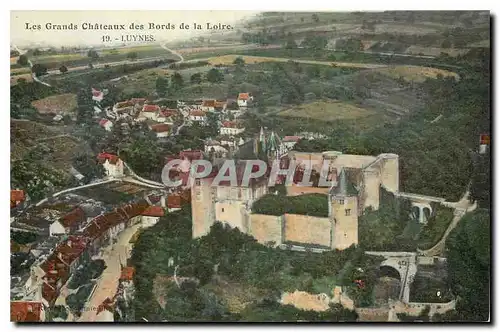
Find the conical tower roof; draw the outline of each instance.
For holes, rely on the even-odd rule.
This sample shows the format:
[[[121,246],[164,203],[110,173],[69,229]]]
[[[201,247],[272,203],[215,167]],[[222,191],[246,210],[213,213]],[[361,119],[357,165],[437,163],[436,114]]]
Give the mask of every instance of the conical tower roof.
[[[337,184],[337,186],[332,188],[331,190],[331,194],[337,196],[357,196],[358,192],[354,186],[349,180],[345,168],[342,168],[338,177]]]

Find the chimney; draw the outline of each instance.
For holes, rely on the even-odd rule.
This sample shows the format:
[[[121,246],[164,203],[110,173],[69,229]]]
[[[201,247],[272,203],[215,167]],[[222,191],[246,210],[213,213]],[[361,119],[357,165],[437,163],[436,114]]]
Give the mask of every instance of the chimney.
[[[27,311],[30,313],[34,312],[33,311],[33,309],[32,305],[28,305],[27,307]]]

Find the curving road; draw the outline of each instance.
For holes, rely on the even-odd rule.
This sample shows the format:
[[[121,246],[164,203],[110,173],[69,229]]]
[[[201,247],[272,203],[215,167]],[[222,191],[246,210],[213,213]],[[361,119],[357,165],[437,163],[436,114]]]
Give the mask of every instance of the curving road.
[[[46,86],[51,87],[51,85],[47,83],[42,81],[32,72],[31,74],[34,81],[35,81]],[[19,57],[24,54],[27,53],[27,50],[23,50],[19,49],[16,45],[13,45],[14,49],[19,52]],[[27,60],[30,67],[31,70],[33,66],[33,65],[32,61],[28,58],[28,60]]]

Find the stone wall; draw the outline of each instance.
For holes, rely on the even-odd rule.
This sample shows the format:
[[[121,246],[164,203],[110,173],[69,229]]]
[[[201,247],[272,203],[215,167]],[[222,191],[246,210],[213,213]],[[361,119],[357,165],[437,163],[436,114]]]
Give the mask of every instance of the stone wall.
[[[248,232],[247,226],[245,222],[245,217],[246,211],[243,202],[239,201],[227,200],[215,203],[215,210],[216,220],[225,223],[229,224],[231,227],[236,228],[243,232]]]
[[[192,232],[193,238],[204,236],[209,232],[211,226],[215,220],[214,204],[212,202],[212,194],[211,179],[199,179],[199,184],[194,185],[191,191],[192,223],[193,221]]]
[[[314,217],[310,216],[293,214],[284,214],[284,241],[308,244],[313,244],[331,247],[332,239],[331,240],[332,224],[329,218]]]
[[[407,314],[411,316],[419,316],[424,309],[428,306],[430,307],[429,316],[430,317],[437,313],[442,314],[446,313],[446,312],[454,309],[456,304],[455,300],[445,303],[430,303],[410,302],[406,304],[400,301],[398,301],[392,304],[393,309],[398,313],[403,313]]]
[[[280,245],[282,242],[282,216],[277,216],[258,214],[250,214],[249,220],[249,227],[250,229],[249,234],[253,236],[260,243],[265,244],[273,241],[276,245]]]

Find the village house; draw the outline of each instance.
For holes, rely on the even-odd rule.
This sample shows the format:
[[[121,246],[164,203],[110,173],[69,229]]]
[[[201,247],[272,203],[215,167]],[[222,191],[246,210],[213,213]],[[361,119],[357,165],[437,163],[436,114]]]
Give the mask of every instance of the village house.
[[[99,125],[107,131],[111,131],[112,130],[113,124],[110,120],[103,118],[99,121]]]
[[[132,110],[135,105],[136,104],[129,100],[128,101],[124,101],[116,103],[113,107],[113,111],[116,112],[114,113],[128,110],[128,111]]]
[[[26,198],[25,193],[23,190],[11,190],[10,197],[10,207],[11,209],[16,207],[23,203],[24,202]]]
[[[141,213],[142,219],[142,223],[143,227],[150,227],[156,224],[159,220],[159,218],[164,216],[165,214],[165,210],[160,206],[150,206],[145,210]]]
[[[200,107],[202,111],[208,112],[212,112],[215,110],[216,104],[216,100],[203,100],[201,107]]]
[[[189,204],[191,200],[191,194],[189,189],[185,190],[184,190],[176,192],[172,194],[167,197],[167,204],[168,212],[172,212],[177,211],[181,209],[183,205]]]
[[[252,96],[248,93],[239,93],[237,100],[237,103],[239,107],[247,107],[252,100],[253,102],[253,96]]]
[[[142,218],[141,213],[147,209],[150,205],[146,200],[143,199],[137,202],[128,204],[112,211],[94,218],[90,223],[83,231],[83,234],[92,240],[89,250],[90,254],[93,255],[97,254],[100,248],[113,243],[120,232],[125,229],[125,228],[141,222]]]
[[[225,111],[227,106],[227,102],[225,101],[216,101],[214,107],[216,111],[224,112]]]
[[[84,212],[79,206],[73,210],[60,219],[55,221],[50,225],[49,232],[50,236],[56,236],[66,234],[71,234],[75,232],[79,227],[82,223],[86,221],[86,217]]]
[[[41,322],[45,321],[45,311],[41,302],[27,301],[12,301],[10,305],[10,322]]]
[[[85,255],[89,239],[84,236],[69,236],[69,238],[64,242],[58,245],[54,251],[39,267],[45,272],[45,274],[42,279],[41,287],[42,301],[46,307],[52,307],[59,294],[61,287],[66,283],[70,276],[84,259],[88,258],[87,254]]]
[[[226,135],[222,135],[218,137],[218,139],[220,143],[223,147],[234,148],[236,148],[238,145],[238,141],[233,137]]]
[[[283,145],[289,150],[290,150],[299,142],[301,138],[298,136],[285,136],[282,141]]]
[[[206,122],[207,118],[206,116],[206,112],[202,110],[191,110],[189,114],[189,120],[191,121],[203,123]]]
[[[173,109],[162,109],[157,117],[156,121],[159,122],[164,123],[169,125],[173,125],[174,123],[174,119],[177,115],[178,117],[178,111]]]
[[[240,122],[234,121],[224,121],[220,129],[220,134],[223,135],[227,135],[232,136],[237,135],[245,131],[245,129],[241,124]]]
[[[104,93],[102,91],[92,88],[92,100],[97,102],[101,102],[102,101],[104,97]]]
[[[112,177],[120,177],[124,175],[124,165],[122,160],[117,156],[112,154],[106,153],[100,153],[97,158],[99,163],[103,165],[107,174],[107,176]]]
[[[209,140],[205,142],[204,147],[205,153],[207,153],[207,154],[212,152],[215,153],[226,154],[228,153],[228,149],[227,149],[223,146],[222,146],[221,142],[214,140]]]
[[[171,125],[163,123],[164,124],[159,124],[153,125],[150,127],[152,131],[156,133],[156,135],[158,138],[163,137],[168,137],[170,133],[171,129]]]
[[[160,111],[160,107],[157,105],[144,104],[143,108],[142,109],[141,115],[151,120],[156,121]]]

